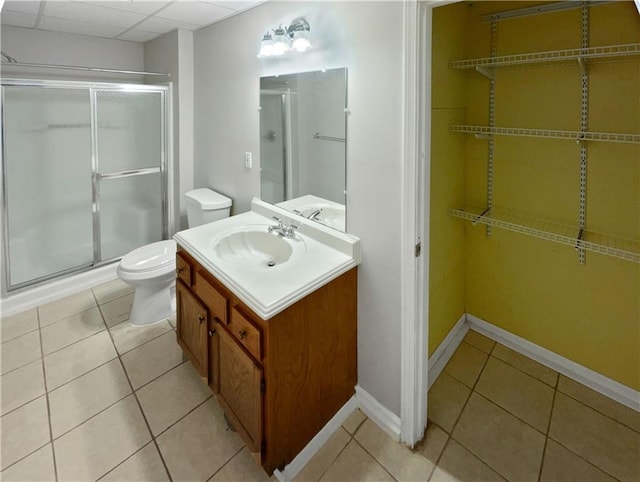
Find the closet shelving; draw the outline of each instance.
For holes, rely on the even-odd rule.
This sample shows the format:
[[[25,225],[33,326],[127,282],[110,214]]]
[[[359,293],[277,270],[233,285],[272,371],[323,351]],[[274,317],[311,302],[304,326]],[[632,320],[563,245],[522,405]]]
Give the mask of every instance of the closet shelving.
[[[640,144],[640,134],[612,133],[571,131],[567,130],[554,130],[523,128],[491,127],[485,126],[463,125],[450,125],[449,130],[453,132],[476,134],[478,136],[485,136],[498,135],[528,137],[563,139],[579,141],[594,141],[620,143]]]
[[[592,132],[588,130],[588,91],[589,83],[588,60],[617,59],[640,55],[640,43],[589,47],[589,2],[564,2],[564,5],[552,4],[536,8],[535,14],[550,12],[559,9],[575,8],[575,3],[582,9],[581,48],[496,56],[496,50],[498,21],[503,19],[500,14],[493,15],[487,20],[491,22],[491,57],[449,61],[449,67],[453,69],[474,69],[490,81],[488,113],[489,117],[488,126],[470,125],[449,125],[449,131],[471,134],[488,141],[487,199],[485,207],[449,208],[449,215],[469,221],[474,225],[481,224],[486,226],[487,237],[491,235],[492,227],[514,232],[574,247],[578,253],[580,264],[585,263],[585,251],[597,253],[633,262],[640,263],[640,241],[622,238],[592,231],[586,229],[587,141],[634,144],[640,144],[640,134],[622,133]],[[578,226],[570,226],[542,220],[495,207],[493,201],[494,157],[494,136],[512,136],[563,139],[577,141],[580,147],[580,154],[578,214]],[[531,128],[495,127],[496,71],[498,67],[508,67],[572,62],[576,60],[581,69],[581,101],[580,130],[556,130]],[[530,7],[508,12],[504,19],[532,14]]]
[[[450,61],[449,67],[455,69],[490,69],[500,67],[514,66],[532,64],[543,64],[547,63],[576,61],[581,62],[585,60],[596,59],[612,59],[622,57],[635,56],[640,55],[640,43],[634,43],[632,44],[610,45],[584,48],[525,53],[500,56]],[[480,72],[486,75],[486,73],[480,70]]]
[[[580,228],[547,221],[503,210],[492,209],[491,214],[482,208],[472,207],[467,207],[463,209],[451,208],[448,213],[452,216],[470,221],[473,225],[480,224],[519,233],[596,253],[602,254],[633,262],[640,263],[640,242],[585,230],[581,232]]]

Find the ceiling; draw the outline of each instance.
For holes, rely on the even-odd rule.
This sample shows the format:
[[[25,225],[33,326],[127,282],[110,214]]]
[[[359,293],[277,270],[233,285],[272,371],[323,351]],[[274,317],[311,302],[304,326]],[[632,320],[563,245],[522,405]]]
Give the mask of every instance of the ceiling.
[[[238,0],[104,0],[97,1],[58,0],[10,0],[3,3],[1,15],[1,25],[5,25],[94,36],[104,38],[143,42],[150,40],[178,28],[193,31],[216,22],[259,4],[267,0],[242,1]]]

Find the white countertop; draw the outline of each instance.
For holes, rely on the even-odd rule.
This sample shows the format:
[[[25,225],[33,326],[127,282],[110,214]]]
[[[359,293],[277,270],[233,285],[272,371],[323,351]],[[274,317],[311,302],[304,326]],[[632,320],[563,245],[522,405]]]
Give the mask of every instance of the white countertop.
[[[322,225],[273,205],[254,198],[251,211],[212,223],[185,230],[173,235],[176,242],[225,285],[257,314],[266,321],[325,284],[358,265],[361,261],[360,242],[358,238]],[[267,232],[268,226],[277,224],[273,216],[281,218],[285,224],[299,225],[293,240],[284,238],[294,250],[289,261],[271,267],[255,263],[241,263],[222,259],[216,252],[216,246],[219,240],[234,232],[250,229]]]

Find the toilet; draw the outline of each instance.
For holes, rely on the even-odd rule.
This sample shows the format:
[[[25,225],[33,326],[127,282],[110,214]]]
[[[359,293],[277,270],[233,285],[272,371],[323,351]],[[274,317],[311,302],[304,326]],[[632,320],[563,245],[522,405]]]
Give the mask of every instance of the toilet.
[[[175,294],[176,244],[174,240],[165,240],[146,245],[133,250],[122,258],[117,269],[118,277],[135,289],[133,303],[129,319],[130,325],[143,326],[163,321],[172,315],[176,310]],[[229,216],[232,200],[207,188],[199,188],[185,193],[189,228],[223,219]]]

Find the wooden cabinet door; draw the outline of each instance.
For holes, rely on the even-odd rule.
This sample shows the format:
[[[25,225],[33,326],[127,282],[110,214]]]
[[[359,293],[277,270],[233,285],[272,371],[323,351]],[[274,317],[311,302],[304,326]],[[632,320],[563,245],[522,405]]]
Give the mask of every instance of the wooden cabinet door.
[[[209,352],[208,354],[209,386],[213,393],[218,394],[220,390],[219,389],[219,335],[218,330],[220,329],[215,318],[209,320],[208,343],[208,348]]]
[[[262,390],[263,370],[224,329],[220,328],[218,332],[219,336],[219,399],[235,429],[242,434],[245,441],[252,452],[261,452],[263,426],[262,407]]]
[[[178,342],[186,355],[188,356],[196,369],[202,377],[207,378],[209,365],[208,356],[208,349],[209,345],[208,334],[208,313],[206,308],[190,291],[179,279],[176,284],[177,318],[177,336]]]

